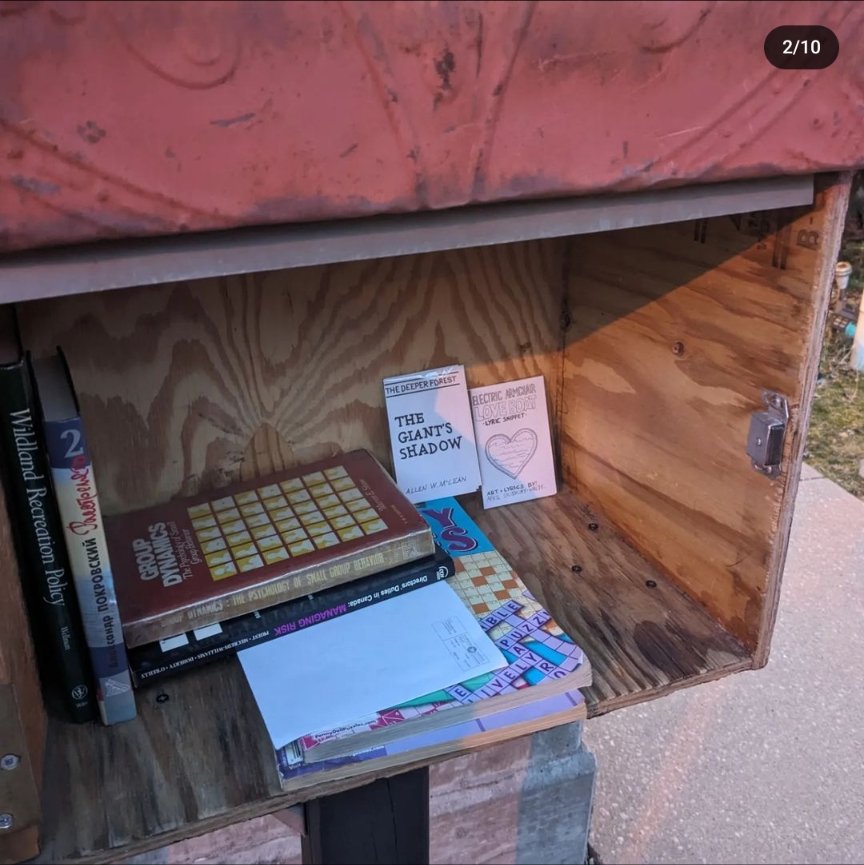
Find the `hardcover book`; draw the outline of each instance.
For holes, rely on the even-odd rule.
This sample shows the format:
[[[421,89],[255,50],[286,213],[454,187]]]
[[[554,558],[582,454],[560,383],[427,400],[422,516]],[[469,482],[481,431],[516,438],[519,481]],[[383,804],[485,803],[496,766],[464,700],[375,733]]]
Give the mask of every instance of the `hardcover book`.
[[[70,377],[63,356],[59,352],[52,357],[34,361],[34,369],[53,483],[92,666],[97,685],[97,702],[104,724],[113,724],[132,719],[137,715],[118,612],[110,559],[108,554],[101,510],[89,448]]]
[[[532,596],[523,581],[454,498],[445,498],[418,505],[418,509],[434,531],[439,544],[453,556],[457,572],[449,582],[508,661],[506,667],[382,711],[342,728],[310,733],[296,743],[309,763],[346,756],[419,731],[456,724],[592,684],[591,665],[581,648],[563,631],[544,607]]]
[[[279,473],[108,519],[109,549],[116,568],[118,596],[127,646],[134,647],[195,630],[332,587],[434,554],[433,532],[370,452],[358,450]]]
[[[96,717],[95,696],[91,681],[90,666],[72,577],[43,442],[28,359],[21,351],[11,316],[4,316],[0,324],[0,442],[6,478],[7,496],[17,543],[21,575],[25,596],[32,607],[31,614],[39,627],[34,632],[45,680],[56,685],[68,715],[75,722],[91,721]]]
[[[232,655],[241,650],[346,614],[451,577],[454,572],[454,560],[437,545],[435,555],[281,604],[129,650],[129,660],[135,684],[139,685],[164,678],[223,656]]]

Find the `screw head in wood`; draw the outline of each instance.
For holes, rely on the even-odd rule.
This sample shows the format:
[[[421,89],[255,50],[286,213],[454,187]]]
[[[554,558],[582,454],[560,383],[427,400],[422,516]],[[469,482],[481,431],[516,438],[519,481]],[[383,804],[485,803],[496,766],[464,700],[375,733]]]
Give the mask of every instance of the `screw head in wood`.
[[[581,566],[577,564],[573,564],[571,567],[571,571],[575,573],[580,573],[582,572],[582,568]]]
[[[645,583],[647,587],[652,588],[656,588],[657,584],[656,581],[650,579],[645,581]]]
[[[589,523],[587,527],[591,531],[596,531],[600,528],[599,527],[598,523],[595,522]]]
[[[673,354],[677,356],[682,356],[685,352],[685,347],[682,341],[676,341],[672,347]]]
[[[0,813],[0,831],[5,831],[9,830],[13,827],[14,823],[14,819],[12,814],[8,813]]]
[[[17,754],[7,753],[0,758],[0,769],[8,771],[16,769],[20,763],[20,758]]]

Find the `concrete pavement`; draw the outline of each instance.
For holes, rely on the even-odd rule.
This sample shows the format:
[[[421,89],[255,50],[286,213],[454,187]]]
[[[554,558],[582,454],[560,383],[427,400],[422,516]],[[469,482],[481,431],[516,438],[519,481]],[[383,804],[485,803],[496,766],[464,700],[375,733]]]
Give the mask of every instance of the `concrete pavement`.
[[[800,485],[771,656],[766,669],[736,675],[586,723],[583,739],[597,757],[598,768],[591,841],[603,863],[740,863],[864,862],[864,504],[806,465]]]

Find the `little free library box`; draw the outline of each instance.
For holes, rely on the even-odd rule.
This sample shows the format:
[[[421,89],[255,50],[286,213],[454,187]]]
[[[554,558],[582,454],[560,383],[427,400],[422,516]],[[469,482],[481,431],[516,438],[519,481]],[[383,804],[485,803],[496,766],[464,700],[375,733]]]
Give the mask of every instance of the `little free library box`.
[[[391,470],[383,378],[462,363],[470,388],[543,375],[558,478],[557,495],[484,511],[477,495],[463,498],[470,515],[591,661],[594,683],[583,691],[589,717],[767,663],[825,318],[852,170],[862,162],[860,106],[864,97],[850,54],[864,27],[864,9],[847,3],[255,3],[82,3],[6,4],[0,45],[0,302],[15,307],[23,346],[39,358],[62,346],[74,378],[105,515],[112,517],[364,447]],[[342,790],[415,778],[412,803],[441,790],[434,758],[465,759],[466,746],[427,758],[281,789],[266,729],[236,658],[221,661],[136,691],[138,718],[115,726],[64,723],[46,716],[33,659],[41,634],[28,626],[6,510],[0,516],[0,846],[3,861],[116,861],[249,820],[308,803],[306,861],[336,860],[319,829]],[[766,34],[793,19],[831,28],[839,38],[840,58],[823,70],[775,69],[762,51]],[[397,821],[430,859],[430,814],[410,809]],[[489,752],[530,729],[502,729]],[[452,857],[474,856],[470,831]]]

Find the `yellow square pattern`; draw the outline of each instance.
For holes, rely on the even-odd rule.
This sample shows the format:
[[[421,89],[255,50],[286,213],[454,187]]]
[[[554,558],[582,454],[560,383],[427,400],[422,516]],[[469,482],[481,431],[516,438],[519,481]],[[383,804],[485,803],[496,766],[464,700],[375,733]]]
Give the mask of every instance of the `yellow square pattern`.
[[[264,561],[268,564],[274,564],[280,561],[286,560],[290,558],[288,551],[282,546],[266,550],[263,554]]]
[[[336,466],[321,472],[315,472],[228,496],[223,496],[187,508],[212,579],[222,580],[269,565],[348,542],[386,529],[387,525],[356,486],[344,467]]]
[[[214,552],[225,549],[227,545],[225,539],[221,537],[211,540],[202,542],[201,545],[202,550],[205,554]]]
[[[237,563],[238,567],[241,572],[247,572],[262,567],[264,563],[262,557],[256,554],[247,558],[238,559]]]
[[[329,531],[329,533],[321,535],[315,538],[314,541],[316,545],[319,549],[328,548],[326,547],[334,546],[339,543],[339,540],[335,533]]]
[[[355,525],[355,519],[349,514],[341,516],[336,516],[329,521],[334,528],[339,529],[345,528],[352,525]]]
[[[330,507],[324,507],[323,512],[328,519],[346,514],[349,512],[343,504],[338,504]]]
[[[235,507],[231,507],[217,513],[217,519],[220,524],[222,524],[242,518],[239,509]]]
[[[192,525],[197,530],[215,526],[217,525],[216,518],[210,514],[206,516],[197,518],[192,521]]]
[[[309,513],[303,514],[300,517],[301,522],[307,526],[311,524],[323,521],[326,518],[318,511],[316,510]]]
[[[270,518],[268,514],[264,513],[255,513],[248,516],[245,521],[246,525],[251,528],[270,524]]]
[[[264,551],[282,546],[282,541],[276,533],[257,539],[257,545],[260,551]]]

